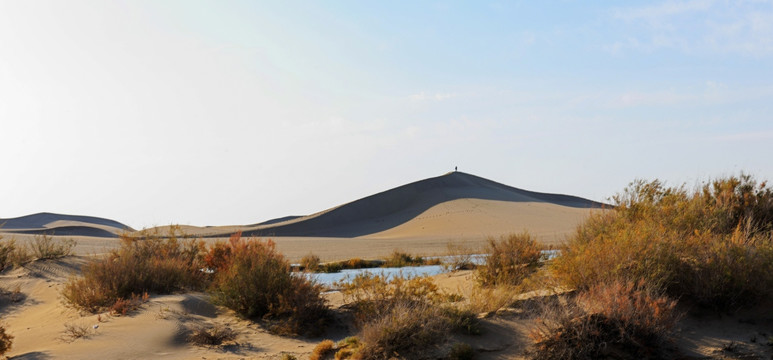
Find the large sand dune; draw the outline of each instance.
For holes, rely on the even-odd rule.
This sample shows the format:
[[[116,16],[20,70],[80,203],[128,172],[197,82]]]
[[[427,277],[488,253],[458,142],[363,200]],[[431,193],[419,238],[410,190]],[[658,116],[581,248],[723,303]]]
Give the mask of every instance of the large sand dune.
[[[207,237],[223,237],[241,228],[245,236],[279,237],[331,237],[342,238],[365,237],[388,238],[425,237],[441,237],[464,238],[527,230],[543,236],[555,236],[571,230],[589,214],[589,210],[602,208],[603,204],[574,196],[533,192],[512,187],[462,172],[453,172],[441,176],[414,182],[307,216],[288,217],[241,227],[223,227],[185,228],[197,235]]]

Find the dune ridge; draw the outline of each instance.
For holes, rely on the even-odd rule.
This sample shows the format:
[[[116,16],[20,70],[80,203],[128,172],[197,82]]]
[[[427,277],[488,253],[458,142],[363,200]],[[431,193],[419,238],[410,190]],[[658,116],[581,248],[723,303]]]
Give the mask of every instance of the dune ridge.
[[[114,220],[93,216],[71,215],[44,212],[13,218],[0,219],[0,231],[7,233],[30,234],[45,234],[61,236],[115,237],[122,232],[131,232],[136,231],[127,225]]]
[[[560,208],[573,209],[581,209],[583,213],[590,209],[605,208],[604,204],[575,196],[559,194],[541,193],[516,188],[463,172],[452,172],[444,175],[411,183],[363,198],[308,216],[242,229],[245,235],[254,236],[304,236],[327,237],[357,237],[380,233],[407,223],[436,206],[453,201],[465,199],[528,204],[549,204]],[[459,203],[462,208],[466,204]],[[513,212],[512,216],[520,215]],[[477,226],[473,223],[468,225]]]

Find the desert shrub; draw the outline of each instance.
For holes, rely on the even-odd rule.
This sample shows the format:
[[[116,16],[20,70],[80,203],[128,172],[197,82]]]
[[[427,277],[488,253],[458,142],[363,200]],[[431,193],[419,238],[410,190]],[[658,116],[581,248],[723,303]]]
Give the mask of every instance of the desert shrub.
[[[3,236],[0,236],[0,271],[1,271],[11,266],[19,266],[31,260],[32,258],[26,247],[17,245],[15,239],[3,240]]]
[[[411,266],[432,265],[437,265],[441,264],[440,259],[435,259],[427,260],[420,256],[411,256],[410,254],[403,252],[399,250],[394,250],[392,254],[387,258],[382,266],[385,267],[393,267],[395,268]]]
[[[320,265],[320,258],[313,254],[308,254],[301,259],[300,264],[301,268],[305,271],[310,272],[315,272],[319,269]]]
[[[340,341],[336,344],[337,350],[334,357],[335,360],[343,360],[348,359],[355,358],[355,355],[359,357],[359,352],[363,344],[358,337],[354,336],[350,336]]]
[[[87,337],[92,333],[93,329],[87,325],[83,324],[65,323],[64,325],[65,329],[60,339],[66,342],[72,342],[78,339]]]
[[[616,207],[611,211],[593,214],[577,231],[562,250],[562,255],[551,264],[552,272],[566,285],[580,289],[611,281],[624,281],[645,282],[654,287],[662,287],[673,297],[691,301],[720,310],[730,310],[773,297],[773,278],[764,275],[773,271],[773,192],[765,183],[759,184],[747,175],[712,181],[689,193],[684,187],[667,187],[657,180],[651,182],[635,181],[621,194],[614,197]]]
[[[440,304],[447,296],[440,291],[432,279],[425,277],[406,278],[402,276],[396,276],[390,279],[385,275],[362,273],[348,282],[337,283],[336,287],[340,288],[347,303],[352,304],[355,309],[356,320],[361,322],[390,312],[392,307],[406,303],[427,303]]]
[[[309,360],[322,360],[333,353],[335,350],[335,344],[332,340],[326,339],[321,342],[313,349],[312,353],[309,358]]]
[[[212,248],[206,258],[208,267],[216,269],[210,291],[215,302],[227,307],[248,318],[260,318],[278,320],[271,330],[282,334],[297,333],[306,330],[320,330],[328,314],[328,309],[324,299],[321,295],[321,286],[315,283],[307,277],[292,274],[289,262],[280,254],[275,251],[275,244],[269,240],[265,242],[254,240],[246,241],[236,236],[226,244],[221,243]]]
[[[474,357],[474,351],[472,347],[468,344],[464,343],[454,343],[448,355],[448,360],[472,360]]]
[[[73,239],[68,238],[57,241],[51,236],[43,234],[41,235],[36,235],[33,240],[29,245],[33,256],[39,259],[54,259],[70,255],[72,254],[72,249],[76,246],[77,242]]]
[[[206,273],[202,271],[203,265],[201,260],[202,242],[191,239],[181,239],[174,227],[167,236],[163,237],[157,233],[143,232],[138,236],[121,235],[121,248],[112,251],[106,258],[95,259],[82,267],[82,276],[70,279],[63,288],[62,294],[66,302],[75,307],[94,312],[111,307],[120,299],[129,299],[147,292],[162,293],[169,293],[186,289],[198,289],[206,284]]]
[[[469,335],[480,335],[482,331],[480,326],[480,322],[477,316],[479,314],[468,307],[450,306],[442,306],[440,309],[443,317],[447,319],[448,323],[452,330]]]
[[[531,336],[535,343],[532,353],[534,359],[589,359],[604,358],[616,353],[616,358],[641,358],[650,357],[661,358],[663,348],[679,318],[675,309],[676,301],[669,298],[659,291],[641,284],[615,282],[607,284],[598,284],[578,295],[576,299],[564,299],[564,301],[554,301],[546,305]]]
[[[399,276],[389,279],[384,275],[360,274],[349,282],[336,284],[341,288],[346,302],[353,309],[356,326],[360,328],[358,338],[362,341],[358,346],[352,345],[342,352],[340,358],[384,359],[394,357],[404,357],[418,354],[428,351],[445,341],[451,332],[456,331],[474,333],[479,330],[476,317],[471,313],[448,302],[453,297],[440,291],[431,278],[424,277],[408,278]]]
[[[0,355],[3,355],[10,350],[12,346],[13,336],[7,333],[5,326],[1,325],[0,326]]]
[[[448,271],[467,270],[475,269],[477,267],[473,259],[473,255],[475,252],[471,247],[461,244],[447,243],[447,255],[448,261],[443,264],[445,269]]]
[[[213,326],[207,327],[201,326],[194,329],[188,336],[188,341],[196,345],[203,346],[217,346],[229,341],[235,340],[237,333],[230,328],[218,324]]]
[[[138,309],[143,304],[147,302],[149,298],[147,291],[143,295],[133,294],[128,299],[118,298],[109,308],[111,314],[119,316],[124,316],[128,313]]]
[[[537,269],[540,263],[541,253],[538,243],[532,236],[527,233],[513,234],[501,237],[498,242],[492,238],[488,238],[488,246],[486,250],[488,254],[485,265],[478,268],[476,274],[478,280],[483,286],[506,285],[517,285]]]
[[[410,303],[402,302],[395,305],[388,311],[367,322],[363,325],[359,336],[363,344],[358,353],[360,359],[379,359],[402,358],[408,357],[412,354],[426,353],[433,346],[445,341],[450,332],[450,328],[447,319],[439,313],[438,307],[425,303]]]
[[[353,258],[347,260],[324,263],[319,266],[318,271],[328,273],[332,273],[339,272],[345,269],[353,269],[374,268],[382,266],[385,262],[381,260],[366,260],[359,258]]]

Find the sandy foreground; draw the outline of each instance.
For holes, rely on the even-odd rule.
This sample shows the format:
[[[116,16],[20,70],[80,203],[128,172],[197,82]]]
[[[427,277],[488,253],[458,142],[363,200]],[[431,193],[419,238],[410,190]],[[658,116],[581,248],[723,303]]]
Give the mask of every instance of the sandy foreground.
[[[63,305],[59,291],[68,278],[77,274],[80,266],[89,259],[84,256],[70,256],[56,260],[37,261],[0,275],[0,287],[19,291],[21,300],[15,303],[6,295],[0,308],[0,314],[8,332],[14,336],[13,348],[7,355],[13,359],[223,359],[278,359],[287,353],[305,360],[319,341],[327,338],[338,341],[357,331],[343,323],[332,324],[323,336],[315,338],[273,336],[257,322],[241,319],[228,309],[212,305],[204,293],[189,293],[166,295],[153,295],[141,309],[126,316],[82,313]],[[676,344],[683,358],[752,359],[767,359],[773,356],[773,347],[767,343],[773,329],[773,307],[767,306],[729,316],[688,316],[680,322]],[[459,336],[454,340],[468,342],[476,350],[477,359],[524,359],[534,319],[514,310],[504,310],[483,319],[483,334],[478,336]],[[238,332],[236,341],[225,346],[207,347],[193,345],[185,341],[188,331],[197,327],[222,324]],[[473,273],[468,270],[437,275],[435,279],[442,289],[469,297],[475,291]],[[335,309],[343,305],[343,295],[334,291],[326,295],[331,307]],[[85,330],[86,336],[73,339],[67,326]]]

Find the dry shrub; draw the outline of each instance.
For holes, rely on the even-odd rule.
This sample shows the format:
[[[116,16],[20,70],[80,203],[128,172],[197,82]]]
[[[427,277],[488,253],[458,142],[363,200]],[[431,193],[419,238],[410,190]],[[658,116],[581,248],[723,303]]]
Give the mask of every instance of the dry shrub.
[[[7,333],[5,326],[1,325],[0,326],[0,355],[3,355],[7,352],[12,348],[13,336]]]
[[[336,344],[337,350],[334,357],[335,360],[341,360],[350,359],[354,358],[359,357],[359,352],[363,345],[359,338],[355,336],[350,336],[340,341]]]
[[[320,265],[320,258],[313,254],[309,254],[301,258],[300,265],[303,271],[310,272],[315,272],[319,269]]]
[[[139,309],[140,306],[148,301],[149,297],[148,293],[146,292],[141,296],[133,293],[129,299],[118,298],[115,302],[109,309],[111,314],[119,316],[124,316],[128,313],[133,311]]]
[[[107,257],[94,260],[82,267],[82,276],[70,279],[65,285],[62,294],[65,300],[73,306],[92,312],[97,312],[112,306],[120,299],[128,299],[147,292],[168,293],[189,289],[198,289],[206,284],[206,274],[201,271],[203,264],[201,260],[202,242],[191,239],[182,239],[178,233],[179,229],[173,227],[165,238],[156,232],[143,231],[137,236],[121,235],[121,248],[112,251]]]
[[[485,286],[506,285],[518,285],[528,276],[534,272],[539,266],[542,255],[538,244],[534,238],[526,232],[519,234],[512,234],[501,237],[498,242],[492,238],[488,238],[488,246],[486,250],[488,254],[485,265],[478,268],[476,274],[479,283]]]
[[[689,300],[719,310],[732,310],[742,306],[752,305],[773,297],[773,277],[765,274],[773,273],[773,192],[765,183],[757,184],[750,176],[743,175],[710,182],[690,193],[682,187],[666,187],[657,180],[652,182],[636,181],[614,199],[617,206],[612,211],[594,214],[580,227],[552,264],[553,273],[566,285],[585,290],[597,284],[613,281],[645,282],[651,286],[664,288],[672,297]]]
[[[87,337],[92,333],[92,328],[86,325],[81,324],[65,323],[64,325],[65,329],[61,339],[66,342],[72,342],[76,340],[82,338]]]
[[[304,331],[320,331],[329,314],[325,300],[321,295],[322,287],[306,277],[292,274],[289,262],[280,254],[275,251],[275,244],[269,240],[265,242],[253,240],[246,241],[237,234],[227,243],[217,243],[205,257],[208,268],[216,270],[210,290],[214,301],[233,310],[246,318],[260,318],[277,321],[270,330],[282,334],[296,334]]]
[[[349,282],[344,282],[335,284],[342,292],[346,301],[354,306],[357,321],[362,322],[387,313],[396,305],[404,303],[421,303],[426,302],[438,304],[447,298],[430,278],[424,277],[406,278],[402,276],[396,276],[389,280],[386,275],[363,273],[358,275]]]
[[[532,354],[535,359],[592,359],[608,357],[626,359],[633,359],[653,357],[658,358],[662,355],[663,345],[668,339],[679,318],[675,309],[676,301],[643,284],[615,282],[607,284],[599,284],[578,295],[576,299],[565,298],[544,305],[541,316],[537,321],[537,326],[531,335],[535,343]]]
[[[0,271],[1,271],[11,266],[20,266],[25,263],[30,261],[32,257],[26,247],[17,245],[15,239],[4,240],[0,234]]]
[[[447,303],[450,296],[441,292],[431,278],[423,277],[414,278],[394,277],[389,281],[385,275],[361,274],[348,283],[339,284],[346,300],[354,309],[355,324],[360,328],[359,338],[362,342],[360,346],[351,346],[341,354],[341,358],[383,359],[394,357],[413,357],[432,350],[445,341],[452,331],[457,330],[469,333],[477,333],[477,320],[473,313]]]
[[[471,270],[477,267],[473,259],[473,254],[477,253],[473,248],[463,244],[456,244],[448,242],[447,247],[447,262],[443,264],[445,269],[448,271],[467,270]]]
[[[312,353],[309,358],[309,360],[322,360],[332,354],[335,350],[335,344],[332,340],[326,339],[321,342],[313,349]]]
[[[68,238],[57,241],[51,236],[43,234],[41,235],[36,235],[33,239],[29,246],[33,256],[38,259],[54,259],[64,257],[72,254],[72,250],[78,243],[73,239]]]
[[[188,341],[196,345],[203,346],[217,346],[229,341],[235,340],[237,333],[230,328],[218,324],[210,327],[199,327],[193,330],[188,337]]]
[[[414,357],[419,354],[425,354],[431,351],[432,347],[446,340],[450,332],[450,327],[447,320],[440,311],[438,307],[425,303],[409,303],[403,302],[395,305],[387,312],[367,322],[363,325],[359,336],[363,343],[357,355],[362,359],[378,359],[407,358]]]
[[[441,264],[440,259],[436,259],[428,260],[420,256],[412,256],[409,254],[399,250],[394,250],[392,254],[387,258],[385,260],[383,267],[391,267],[395,268],[411,266],[432,265],[437,265]]]

